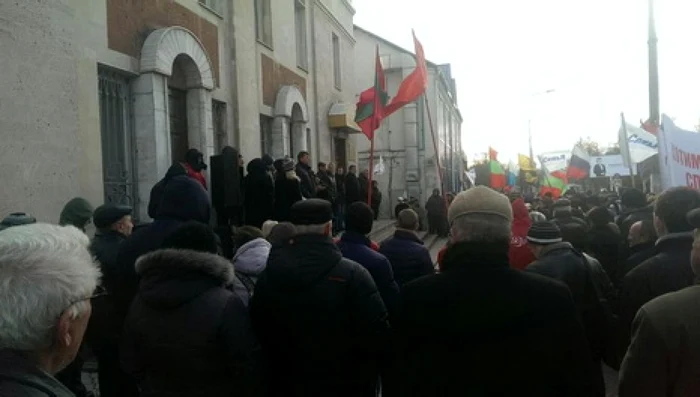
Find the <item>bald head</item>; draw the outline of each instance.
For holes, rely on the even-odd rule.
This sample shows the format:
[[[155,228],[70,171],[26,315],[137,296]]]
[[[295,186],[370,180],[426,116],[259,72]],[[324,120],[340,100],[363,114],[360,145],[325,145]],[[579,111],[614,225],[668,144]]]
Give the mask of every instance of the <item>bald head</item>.
[[[656,234],[654,228],[653,223],[649,221],[638,221],[633,224],[630,228],[628,238],[630,248],[631,247],[641,244],[652,242],[656,240]]]

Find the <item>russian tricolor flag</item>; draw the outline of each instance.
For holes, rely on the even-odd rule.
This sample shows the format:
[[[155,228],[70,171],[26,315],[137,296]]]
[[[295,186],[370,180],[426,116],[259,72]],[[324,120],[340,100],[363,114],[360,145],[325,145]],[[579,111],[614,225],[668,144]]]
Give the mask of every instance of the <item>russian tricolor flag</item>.
[[[573,150],[572,154],[567,170],[566,176],[570,179],[580,180],[584,179],[589,176],[590,168],[590,164],[589,155],[580,145],[576,145]]]

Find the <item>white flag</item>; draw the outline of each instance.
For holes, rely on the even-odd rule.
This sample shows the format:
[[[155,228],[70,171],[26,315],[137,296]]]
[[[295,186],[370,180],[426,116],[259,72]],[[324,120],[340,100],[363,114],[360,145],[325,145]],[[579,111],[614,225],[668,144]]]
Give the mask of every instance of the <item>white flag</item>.
[[[619,132],[618,141],[625,165],[629,167],[632,164],[639,163],[658,153],[658,141],[657,137],[641,128],[625,122],[620,128]]]
[[[383,161],[383,157],[380,155],[378,163],[374,165],[373,175],[381,175],[384,173],[385,169],[384,163]]]

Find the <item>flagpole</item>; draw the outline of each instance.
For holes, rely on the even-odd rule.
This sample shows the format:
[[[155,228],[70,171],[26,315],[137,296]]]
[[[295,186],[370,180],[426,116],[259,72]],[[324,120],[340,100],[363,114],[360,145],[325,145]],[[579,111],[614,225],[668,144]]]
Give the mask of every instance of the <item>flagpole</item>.
[[[626,143],[622,149],[625,150],[625,155],[627,159],[628,166],[632,182],[632,187],[636,189],[635,176],[633,170],[632,161],[629,149],[629,145],[628,134],[626,126],[626,122],[623,111],[621,114],[621,119],[624,137]]]
[[[428,96],[424,94],[424,102],[427,114],[435,153],[436,160],[437,174],[438,177],[442,195],[443,195],[445,206],[448,207],[447,200],[447,196],[444,191],[443,179],[442,172],[442,168],[440,165],[439,151],[438,150],[437,142],[433,125],[432,115],[430,109],[428,100]]]
[[[654,10],[654,0],[648,0],[649,13],[648,18],[648,38],[649,84],[649,105],[650,119],[654,124],[655,126],[659,126],[661,121],[660,118],[659,91],[658,61],[657,44],[658,40],[656,32]]]
[[[374,132],[373,130],[370,146],[369,169],[367,200],[367,204],[371,207],[372,191],[373,190],[372,185],[373,177],[374,169],[373,171],[374,161]]]

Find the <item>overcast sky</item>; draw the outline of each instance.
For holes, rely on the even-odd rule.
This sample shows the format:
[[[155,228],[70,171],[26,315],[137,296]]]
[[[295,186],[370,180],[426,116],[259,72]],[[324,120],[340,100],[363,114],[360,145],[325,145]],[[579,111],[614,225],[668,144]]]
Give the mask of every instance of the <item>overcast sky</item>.
[[[528,119],[532,120],[534,153],[571,149],[577,138],[589,136],[603,145],[614,143],[620,123],[620,112],[624,112],[627,120],[635,124],[648,117],[647,70],[647,5],[645,0],[430,0],[353,0],[356,11],[354,23],[412,51],[411,27],[425,48],[426,58],[437,63],[451,63],[457,83],[459,107],[463,117],[463,147],[470,159],[491,145],[501,153],[499,159],[504,162],[528,151],[527,137]],[[659,40],[661,111],[673,117],[681,128],[692,129],[700,117],[700,34],[697,26],[700,13],[700,2],[684,0],[656,0],[657,29]],[[551,88],[556,92],[544,95],[536,95]]]

